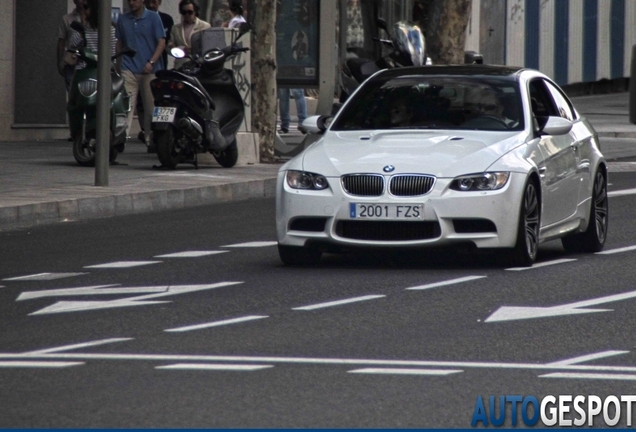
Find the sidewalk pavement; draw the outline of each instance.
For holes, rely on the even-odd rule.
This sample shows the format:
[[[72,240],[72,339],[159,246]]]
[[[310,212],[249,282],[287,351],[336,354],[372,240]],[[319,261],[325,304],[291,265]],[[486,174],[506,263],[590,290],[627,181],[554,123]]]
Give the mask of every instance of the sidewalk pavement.
[[[125,152],[120,154],[116,164],[109,167],[109,186],[95,187],[95,169],[79,167],[72,156],[71,143],[65,140],[30,142],[0,142],[0,231],[67,221],[74,221],[189,207],[231,201],[275,196],[275,184],[277,172],[281,164],[254,164],[225,169],[218,165],[200,165],[198,170],[191,165],[179,165],[176,170],[152,169],[159,162],[155,154],[147,154],[144,145],[133,137],[127,143]],[[571,98],[580,113],[589,118],[599,134],[603,153],[609,161],[636,156],[636,125],[629,123],[628,92]],[[293,118],[290,133],[281,136],[284,149],[295,149],[302,145],[303,136],[295,128]],[[290,154],[281,153],[280,148],[278,152],[282,163]]]

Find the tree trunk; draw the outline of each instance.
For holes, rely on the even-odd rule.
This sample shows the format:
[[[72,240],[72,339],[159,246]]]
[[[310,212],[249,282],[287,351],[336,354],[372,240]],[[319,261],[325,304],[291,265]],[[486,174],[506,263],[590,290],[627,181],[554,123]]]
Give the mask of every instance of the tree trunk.
[[[253,127],[260,135],[260,162],[274,162],[274,148],[277,114],[277,98],[276,75],[275,44],[276,2],[271,0],[256,0],[254,8],[259,12],[250,14],[253,21],[251,64],[253,90],[252,94],[254,111],[253,112]]]
[[[421,30],[425,33],[426,39],[426,50],[428,55],[434,64],[463,64],[467,25],[470,17],[472,0],[434,0],[427,5],[428,9],[426,19],[426,28]]]

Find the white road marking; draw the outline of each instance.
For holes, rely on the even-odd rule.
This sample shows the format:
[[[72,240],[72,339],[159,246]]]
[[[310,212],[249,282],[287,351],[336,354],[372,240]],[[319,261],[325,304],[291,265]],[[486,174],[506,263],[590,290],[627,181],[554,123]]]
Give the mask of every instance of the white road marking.
[[[15,301],[21,301],[39,298],[49,297],[72,296],[106,295],[123,294],[156,293],[168,292],[169,286],[128,287],[111,288],[119,285],[103,285],[101,286],[93,286],[73,288],[66,288],[49,290],[33,291],[27,291],[20,294]]]
[[[560,365],[556,366],[551,364],[490,362],[403,360],[362,359],[340,358],[312,358],[290,357],[245,356],[199,355],[161,354],[86,353],[57,353],[43,354],[21,353],[0,353],[0,360],[48,359],[84,361],[93,360],[114,360],[129,361],[134,360],[143,361],[200,363],[205,362],[215,363],[219,362],[228,363],[260,363],[329,365],[344,366],[392,367],[399,368],[407,367],[422,368],[442,368],[465,369],[471,368],[488,369],[535,370],[553,370],[577,372],[620,373],[636,374],[636,366],[584,365]]]
[[[369,295],[365,296],[335,301],[317,304],[300,307],[294,308],[291,310],[312,310],[329,307],[352,303],[357,302],[365,301],[374,299],[386,297],[385,295]]]
[[[577,259],[556,259],[558,260],[548,261],[544,262],[535,264],[530,267],[518,267],[508,268],[504,270],[511,271],[522,271],[543,267],[548,266],[565,263],[575,261],[577,261]]]
[[[636,374],[633,375],[629,374],[611,374],[589,373],[576,373],[560,372],[558,373],[552,373],[538,376],[541,378],[556,378],[579,379],[592,379],[615,380],[636,380]]]
[[[185,252],[173,253],[169,254],[154,256],[154,258],[190,258],[206,256],[225,253],[229,251],[187,251]]]
[[[449,285],[475,280],[488,277],[486,276],[469,276],[445,281],[430,284],[406,288],[406,290],[424,290]]]
[[[170,332],[182,332],[207,328],[227,325],[249,321],[261,319],[268,318],[268,316],[247,316],[243,317],[225,320],[213,322],[175,328],[165,330],[163,331]]]
[[[62,362],[40,361],[0,361],[0,368],[60,368],[81,365],[86,364],[83,362]]]
[[[29,354],[46,354],[50,353],[61,352],[83,348],[102,345],[112,343],[134,340],[134,338],[111,338],[107,339],[94,341],[76,344],[68,345],[33,351],[29,352]]]
[[[627,246],[629,247],[625,247],[607,250],[599,252],[595,253],[599,255],[612,254],[626,252],[636,250],[636,246]]]
[[[168,296],[218,288],[244,283],[242,282],[220,282],[220,283],[201,285],[180,285],[160,287],[149,287],[154,288],[161,289],[159,293],[106,301],[61,301],[32,313],[29,315],[35,315],[55,313],[71,312],[133,306],[150,305],[170,302],[168,301],[146,301],[146,300]]]
[[[557,366],[561,365],[568,365],[586,362],[608,357],[629,353],[629,351],[624,351],[611,350],[602,352],[566,359],[554,362],[548,364]]]
[[[386,374],[409,375],[423,375],[444,376],[452,374],[464,372],[461,370],[433,369],[416,369],[382,368],[364,368],[362,369],[351,370],[347,373],[379,374]]]
[[[153,264],[161,263],[161,261],[120,261],[116,262],[94,265],[83,267],[86,268],[99,268],[103,269],[108,268],[128,268],[141,266]]]
[[[43,273],[25,276],[11,278],[3,279],[3,281],[23,281],[46,280],[52,280],[64,278],[77,276],[87,274],[89,274],[85,272],[81,273],[74,272],[76,273]]]
[[[580,314],[613,311],[610,309],[578,309],[585,307],[628,299],[636,297],[636,291],[632,291],[623,293],[577,302],[549,307],[514,307],[502,306],[485,320],[485,322],[491,322],[517,320],[565,315]]]
[[[275,367],[272,365],[246,365],[224,364],[212,364],[190,363],[181,363],[177,364],[155,367],[155,369],[187,370],[206,370],[229,371],[252,371],[265,369]]]
[[[636,194],[636,189],[627,189],[625,190],[621,190],[608,192],[608,197],[613,197],[620,196],[631,195]]]
[[[249,247],[266,247],[278,245],[276,241],[256,241],[254,242],[250,242],[237,244],[221,246],[222,247],[232,248]]]

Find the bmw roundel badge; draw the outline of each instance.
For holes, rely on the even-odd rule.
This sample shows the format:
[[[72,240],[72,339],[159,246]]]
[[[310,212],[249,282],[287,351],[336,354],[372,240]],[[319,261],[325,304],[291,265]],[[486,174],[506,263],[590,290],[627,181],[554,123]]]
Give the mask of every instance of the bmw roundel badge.
[[[388,165],[383,168],[383,171],[387,173],[392,172],[396,169],[395,168],[393,165]]]

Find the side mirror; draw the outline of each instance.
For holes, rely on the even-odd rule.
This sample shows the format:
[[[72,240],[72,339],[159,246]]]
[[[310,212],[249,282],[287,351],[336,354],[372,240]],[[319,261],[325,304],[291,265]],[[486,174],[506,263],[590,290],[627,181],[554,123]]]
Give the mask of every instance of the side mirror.
[[[186,54],[184,50],[178,47],[175,47],[170,50],[170,55],[175,58],[179,59],[187,57],[186,56]]]
[[[549,116],[547,121],[543,127],[540,131],[542,135],[549,135],[556,136],[568,134],[572,128],[572,122],[564,118],[556,116]]]
[[[252,27],[248,22],[243,22],[239,24],[238,28],[239,32],[237,38],[238,39],[242,37],[242,36],[250,31]]]
[[[386,20],[382,18],[378,18],[376,21],[376,24],[378,28],[388,32],[388,28]]]
[[[306,129],[309,134],[322,134],[326,131],[330,124],[332,117],[330,116],[318,115],[307,117],[303,122],[302,126]]]

